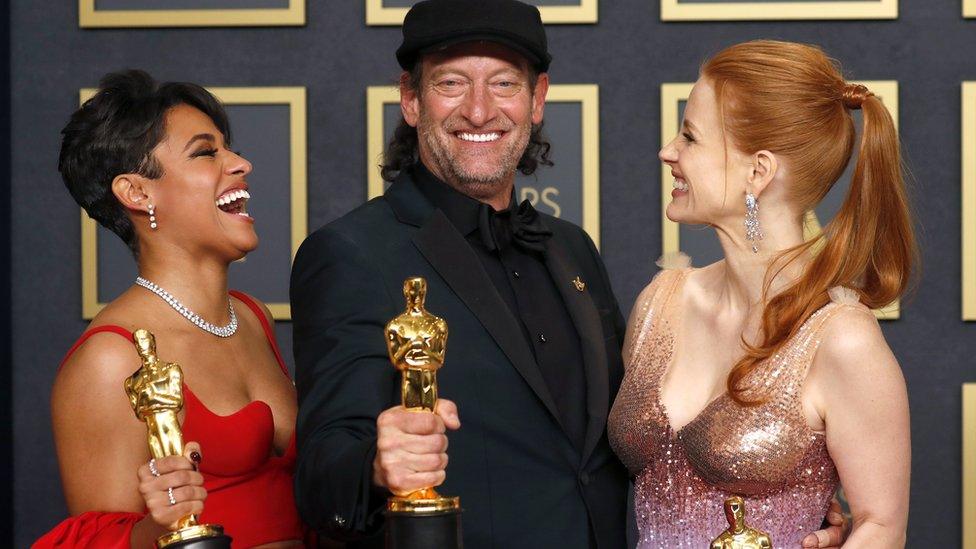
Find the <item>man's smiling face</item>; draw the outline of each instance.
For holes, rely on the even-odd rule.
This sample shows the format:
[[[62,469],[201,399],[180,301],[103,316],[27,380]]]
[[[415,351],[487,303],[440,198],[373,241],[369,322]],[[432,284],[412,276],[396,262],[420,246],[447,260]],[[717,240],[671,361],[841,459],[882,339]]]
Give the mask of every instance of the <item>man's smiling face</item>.
[[[406,122],[418,130],[420,159],[435,175],[467,195],[484,200],[510,190],[519,161],[529,142],[533,124],[541,124],[548,83],[547,75],[534,75],[528,62],[523,56],[504,46],[488,42],[468,42],[425,56],[420,60],[422,76],[417,90],[401,83],[401,104]]]

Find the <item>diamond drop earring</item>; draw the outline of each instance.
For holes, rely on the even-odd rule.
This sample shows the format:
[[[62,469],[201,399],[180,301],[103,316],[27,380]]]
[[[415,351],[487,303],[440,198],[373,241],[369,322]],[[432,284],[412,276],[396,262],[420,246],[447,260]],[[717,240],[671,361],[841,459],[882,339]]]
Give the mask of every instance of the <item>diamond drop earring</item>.
[[[155,209],[152,203],[148,203],[148,210],[150,225],[151,230],[156,230],[158,226],[156,220],[155,213]]]
[[[758,214],[758,200],[751,192],[747,192],[745,199],[746,209],[746,214],[744,224],[746,228],[746,240],[752,242],[752,251],[757,254],[759,250],[757,243],[764,238],[760,225]]]

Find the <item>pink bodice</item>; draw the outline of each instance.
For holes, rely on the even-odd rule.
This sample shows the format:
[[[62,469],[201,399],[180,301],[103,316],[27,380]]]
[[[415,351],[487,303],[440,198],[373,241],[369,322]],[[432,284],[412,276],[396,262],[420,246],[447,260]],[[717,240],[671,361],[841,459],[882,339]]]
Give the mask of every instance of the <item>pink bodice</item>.
[[[724,499],[735,494],[745,498],[748,524],[770,534],[774,547],[798,547],[803,537],[819,528],[839,480],[823,434],[814,432],[806,425],[800,399],[802,384],[814,356],[825,320],[844,307],[863,305],[831,303],[814,313],[775,356],[761,364],[746,380],[746,385],[756,387],[769,398],[764,404],[750,408],[739,405],[726,393],[712,401],[688,424],[675,433],[660,399],[661,383],[673,359],[676,330],[681,321],[677,297],[689,270],[662,272],[640,296],[625,351],[626,374],[610,414],[608,428],[611,445],[635,479],[635,506],[640,548],[704,548],[728,526],[723,511]]]

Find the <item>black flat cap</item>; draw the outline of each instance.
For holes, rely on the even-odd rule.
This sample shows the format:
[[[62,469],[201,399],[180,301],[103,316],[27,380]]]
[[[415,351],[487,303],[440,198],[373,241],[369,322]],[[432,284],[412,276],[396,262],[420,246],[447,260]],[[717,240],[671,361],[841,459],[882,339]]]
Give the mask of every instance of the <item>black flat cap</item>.
[[[414,5],[406,15],[402,29],[403,41],[396,54],[400,66],[405,70],[411,70],[421,54],[465,42],[483,40],[503,44],[524,55],[538,71],[547,72],[551,61],[545,31],[538,8],[515,0],[424,0]]]

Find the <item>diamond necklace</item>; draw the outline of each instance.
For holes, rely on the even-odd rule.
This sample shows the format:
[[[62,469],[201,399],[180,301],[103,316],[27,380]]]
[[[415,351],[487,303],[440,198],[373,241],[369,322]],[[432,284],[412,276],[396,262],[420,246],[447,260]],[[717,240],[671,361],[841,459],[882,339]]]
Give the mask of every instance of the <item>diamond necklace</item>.
[[[238,327],[238,320],[234,308],[229,298],[228,300],[228,309],[230,318],[230,322],[225,326],[217,326],[209,322],[205,321],[197,314],[185,306],[171,294],[154,283],[140,276],[135,281],[136,284],[143,287],[157,295],[189,321],[203,330],[219,337],[226,338],[235,334]]]

